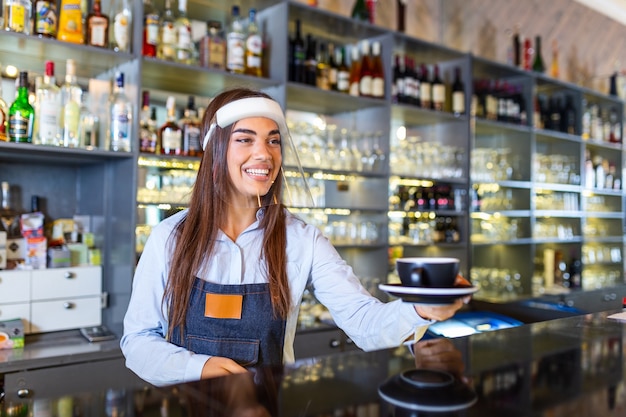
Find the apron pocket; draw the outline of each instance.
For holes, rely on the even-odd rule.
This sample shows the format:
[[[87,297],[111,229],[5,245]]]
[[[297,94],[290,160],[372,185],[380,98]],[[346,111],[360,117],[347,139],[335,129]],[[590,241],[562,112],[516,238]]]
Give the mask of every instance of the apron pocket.
[[[255,365],[258,361],[260,341],[257,339],[234,339],[226,338],[214,339],[198,336],[189,335],[187,338],[187,345],[188,349],[195,353],[215,356],[226,357],[232,359],[240,365],[245,367]]]

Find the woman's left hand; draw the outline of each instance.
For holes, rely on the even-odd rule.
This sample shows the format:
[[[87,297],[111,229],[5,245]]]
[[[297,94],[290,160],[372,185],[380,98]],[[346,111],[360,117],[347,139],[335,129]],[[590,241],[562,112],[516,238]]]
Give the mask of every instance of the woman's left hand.
[[[430,320],[442,321],[450,318],[460,309],[466,304],[470,302],[471,296],[461,297],[457,299],[452,303],[443,305],[433,305],[421,304],[415,305],[415,310],[420,317]],[[471,286],[471,283],[466,279],[460,275],[457,275],[454,287],[462,287]]]

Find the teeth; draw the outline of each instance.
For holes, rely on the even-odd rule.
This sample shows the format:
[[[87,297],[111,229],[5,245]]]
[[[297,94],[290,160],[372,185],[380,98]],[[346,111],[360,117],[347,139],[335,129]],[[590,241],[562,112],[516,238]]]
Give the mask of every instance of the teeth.
[[[268,175],[269,173],[269,169],[247,169],[246,172],[253,175]]]

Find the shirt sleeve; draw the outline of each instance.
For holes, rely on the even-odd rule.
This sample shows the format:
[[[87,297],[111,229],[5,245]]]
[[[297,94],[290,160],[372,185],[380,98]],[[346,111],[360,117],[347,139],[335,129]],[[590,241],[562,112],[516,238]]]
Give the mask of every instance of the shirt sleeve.
[[[362,286],[358,278],[354,273],[352,267],[347,264],[332,245],[321,233],[317,233],[314,240],[313,255],[310,277],[314,295],[329,311],[335,322],[355,343],[359,347],[366,351],[400,346],[406,340],[417,335],[422,336],[428,326],[432,321],[421,318],[415,310],[413,305],[397,300],[385,303],[374,297]]]
[[[124,333],[120,341],[120,346],[126,360],[126,366],[147,382],[157,386],[172,384],[200,379],[203,365],[211,356],[196,354],[169,342],[165,339],[168,329],[167,315],[162,301],[169,268],[168,239],[172,229],[171,221],[154,228],[147,242],[136,269],[133,281],[131,297],[124,320]]]

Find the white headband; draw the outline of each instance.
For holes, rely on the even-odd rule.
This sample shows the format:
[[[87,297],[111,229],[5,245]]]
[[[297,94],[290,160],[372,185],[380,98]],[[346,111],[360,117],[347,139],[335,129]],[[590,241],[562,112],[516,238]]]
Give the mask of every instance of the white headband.
[[[216,125],[223,128],[245,118],[256,117],[266,117],[276,122],[278,126],[282,139],[288,138],[288,131],[283,111],[279,104],[274,100],[262,97],[250,97],[231,102],[218,109],[216,113],[216,123],[212,123],[204,138],[202,147],[203,151],[207,147],[209,140],[213,133]]]

